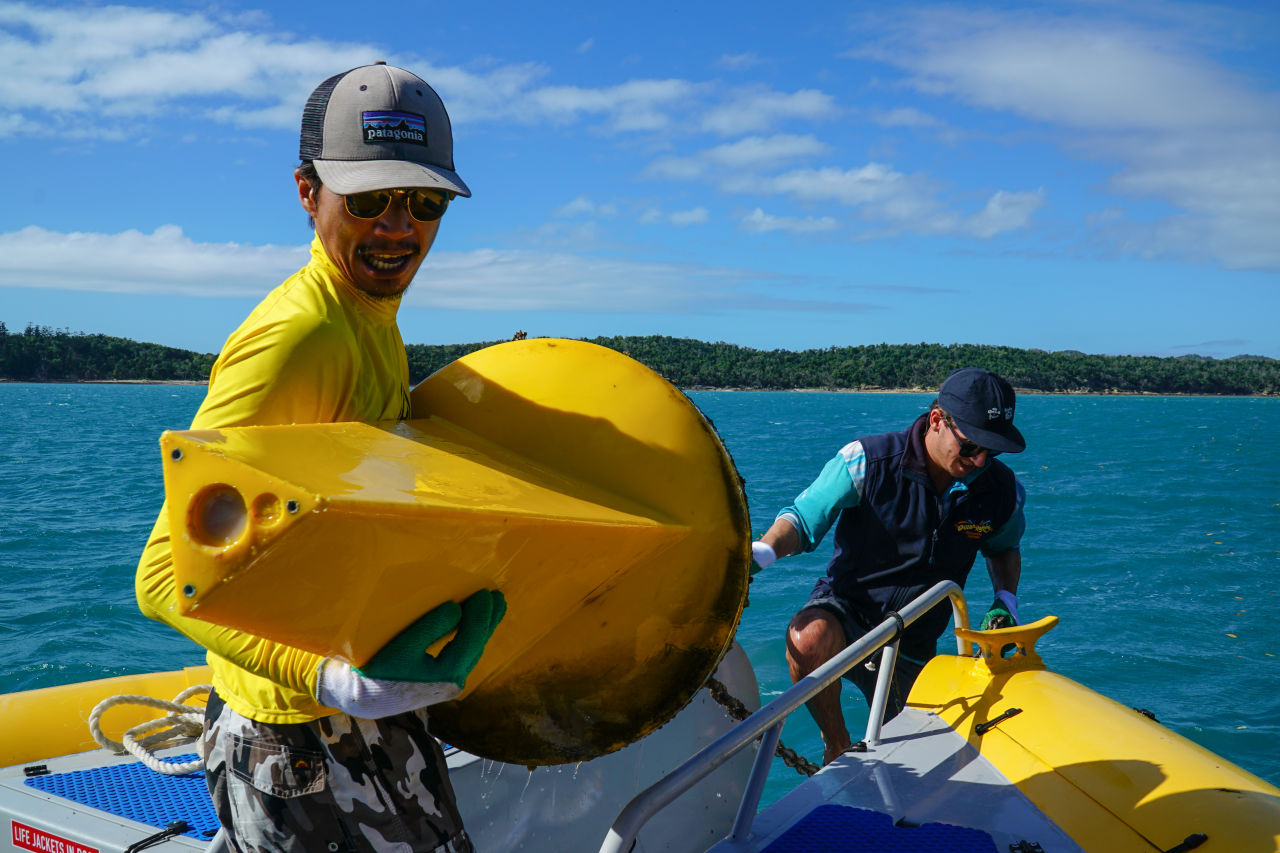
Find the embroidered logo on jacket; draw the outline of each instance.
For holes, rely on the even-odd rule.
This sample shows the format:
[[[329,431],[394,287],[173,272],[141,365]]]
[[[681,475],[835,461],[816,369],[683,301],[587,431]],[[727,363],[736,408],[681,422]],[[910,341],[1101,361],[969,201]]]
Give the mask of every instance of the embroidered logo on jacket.
[[[363,111],[362,116],[362,125],[365,143],[398,142],[427,146],[427,131],[425,118],[420,115],[397,111]]]
[[[980,539],[992,532],[993,528],[991,520],[985,520],[978,522],[969,519],[957,521],[955,527],[957,532],[975,540]]]

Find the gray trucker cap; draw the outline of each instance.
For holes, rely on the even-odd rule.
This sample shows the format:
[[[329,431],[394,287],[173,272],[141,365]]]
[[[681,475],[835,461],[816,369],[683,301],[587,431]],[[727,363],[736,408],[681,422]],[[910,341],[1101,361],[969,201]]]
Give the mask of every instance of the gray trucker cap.
[[[441,99],[424,80],[405,70],[380,62],[334,75],[315,89],[305,106],[301,124],[299,159],[312,161],[323,183],[336,194],[346,194],[401,187],[442,189],[469,198],[470,190],[454,170],[451,124]]]

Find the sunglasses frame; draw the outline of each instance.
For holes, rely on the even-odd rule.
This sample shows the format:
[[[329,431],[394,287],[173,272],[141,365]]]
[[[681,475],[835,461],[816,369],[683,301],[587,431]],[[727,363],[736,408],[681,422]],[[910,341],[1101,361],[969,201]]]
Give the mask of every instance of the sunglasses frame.
[[[958,454],[963,458],[972,458],[980,455],[985,452],[989,458],[994,458],[1002,452],[983,447],[960,435],[956,429],[952,417],[947,412],[942,412],[942,419],[959,445]]]
[[[402,188],[369,191],[343,195],[344,207],[348,214],[354,218],[367,221],[377,219],[385,214],[389,208],[394,197],[399,196],[404,197],[407,210],[414,220],[421,223],[437,221],[444,215],[454,194],[448,191],[419,188]],[[352,209],[350,200],[354,197],[369,196],[376,197],[383,194],[387,197],[377,212],[371,215],[363,215]],[[438,205],[431,200],[432,214],[424,218],[417,215],[414,210],[413,194],[422,194],[424,198],[427,193],[442,193],[442,198]]]

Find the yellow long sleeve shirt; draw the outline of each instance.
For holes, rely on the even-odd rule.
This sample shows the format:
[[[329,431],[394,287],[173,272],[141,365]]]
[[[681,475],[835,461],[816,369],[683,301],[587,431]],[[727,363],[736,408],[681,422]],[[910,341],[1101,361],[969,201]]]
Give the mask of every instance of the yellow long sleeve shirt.
[[[312,243],[310,263],[271,292],[228,339],[212,369],[208,392],[190,427],[194,430],[244,426],[404,419],[409,414],[407,356],[396,321],[399,299],[374,299],[356,289],[330,260],[317,237]],[[313,699],[321,656],[178,614],[167,507],[162,508],[138,565],[134,586],[141,611],[150,618],[165,622],[207,649],[215,689],[235,712],[265,723],[305,722],[334,712]]]

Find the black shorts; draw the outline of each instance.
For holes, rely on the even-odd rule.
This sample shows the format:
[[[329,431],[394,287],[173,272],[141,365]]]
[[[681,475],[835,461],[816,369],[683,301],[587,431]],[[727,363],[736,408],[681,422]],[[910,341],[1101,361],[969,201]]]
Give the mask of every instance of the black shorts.
[[[816,589],[801,611],[811,608],[821,609],[833,615],[843,629],[845,648],[874,628],[848,601],[825,590]],[[893,680],[886,698],[885,721],[894,718],[905,706],[911,687],[923,668],[925,661],[900,653],[895,662]],[[865,661],[852,667],[843,676],[860,688],[870,708],[874,694],[882,655],[879,651]]]

